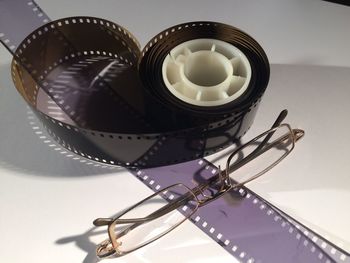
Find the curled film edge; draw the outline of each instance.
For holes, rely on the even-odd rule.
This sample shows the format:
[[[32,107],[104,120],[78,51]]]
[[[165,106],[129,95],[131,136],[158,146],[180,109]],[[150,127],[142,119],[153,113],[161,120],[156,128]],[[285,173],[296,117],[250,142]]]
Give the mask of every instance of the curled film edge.
[[[211,22],[193,22],[177,25],[161,32],[152,39],[141,52],[137,41],[130,32],[115,23],[102,19],[91,17],[70,17],[47,23],[28,35],[16,49],[12,65],[12,75],[15,86],[41,121],[51,136],[60,144],[67,149],[92,160],[108,164],[142,168],[158,166],[193,160],[216,152],[233,143],[244,135],[253,122],[259,103],[268,83],[269,75],[269,63],[263,50],[257,42],[239,29],[223,24]],[[229,93],[217,92],[222,83],[228,79],[230,72],[237,76],[232,88],[237,88],[237,79],[245,85],[243,93],[232,100],[236,91]],[[242,64],[241,56],[248,61],[249,75]],[[232,46],[242,53],[235,56],[227,45]],[[182,91],[189,85],[193,92],[189,94]],[[214,75],[201,82],[204,77],[213,72]],[[199,75],[198,67],[207,74]],[[214,65],[208,69],[202,65]],[[226,85],[227,90],[232,89],[230,85]]]

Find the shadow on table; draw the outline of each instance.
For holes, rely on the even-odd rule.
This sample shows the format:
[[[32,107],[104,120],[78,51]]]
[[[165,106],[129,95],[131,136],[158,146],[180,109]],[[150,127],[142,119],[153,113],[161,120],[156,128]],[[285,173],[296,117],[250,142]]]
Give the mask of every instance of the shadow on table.
[[[0,65],[0,134],[1,138],[0,143],[0,167],[23,174],[34,176],[61,177],[74,177],[95,175],[123,171],[122,168],[115,166],[106,166],[102,169],[102,165],[96,166],[95,163],[88,165],[80,162],[83,158],[72,153],[62,154],[63,150],[58,151],[54,149],[56,147],[48,146],[55,143],[46,132],[35,116],[33,120],[27,118],[33,115],[23,99],[14,86],[10,77],[10,65]],[[46,143],[39,136],[47,136],[47,140],[53,141],[51,143]],[[35,132],[42,131],[40,135]],[[35,131],[32,127],[38,127]],[[72,155],[67,157],[68,154]]]
[[[71,236],[61,238],[55,241],[55,244],[60,245],[64,245],[70,243],[74,243],[78,248],[87,253],[82,263],[95,263],[100,261],[96,255],[96,246],[104,240],[108,239],[108,226],[104,226],[98,227],[94,226],[88,230],[84,234]],[[113,215],[111,218],[115,218],[121,215],[129,209],[130,207],[122,210]],[[159,202],[163,205],[163,202],[159,200],[155,199],[150,201],[153,202]],[[99,240],[94,241],[93,239],[100,235]],[[112,256],[112,258],[118,258],[113,256]]]
[[[99,260],[96,255],[96,246],[97,244],[93,242],[90,238],[94,236],[100,235],[104,235],[106,239],[108,237],[107,228],[101,229],[102,228],[93,227],[86,232],[80,235],[65,237],[57,240],[55,243],[59,245],[62,245],[74,242],[76,246],[87,253],[86,256],[82,262],[83,263],[94,263],[99,261]],[[103,240],[102,238],[101,241]]]

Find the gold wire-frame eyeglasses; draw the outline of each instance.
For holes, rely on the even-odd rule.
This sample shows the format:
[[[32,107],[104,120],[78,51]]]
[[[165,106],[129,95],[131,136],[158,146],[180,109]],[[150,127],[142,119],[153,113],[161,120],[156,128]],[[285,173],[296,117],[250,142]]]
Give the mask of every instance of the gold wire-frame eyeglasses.
[[[242,186],[264,174],[283,160],[294,148],[296,142],[304,136],[304,131],[299,129],[292,129],[290,125],[285,123],[281,124],[287,113],[286,109],[280,113],[272,128],[262,133],[246,143],[237,148],[228,156],[225,169],[221,170],[219,165],[219,171],[209,179],[193,188],[192,189],[181,183],[175,184],[158,191],[132,206],[114,218],[99,218],[93,221],[95,226],[108,226],[108,238],[97,246],[96,254],[99,258],[103,258],[113,256],[121,256],[136,250],[147,245],[163,236],[171,231],[193,215],[198,208],[220,197],[224,194],[233,189],[239,190]],[[274,148],[278,154],[269,158],[266,167],[257,171],[240,181],[230,177],[231,174],[266,153],[273,152]],[[244,157],[238,158],[239,155],[249,147],[251,148]]]

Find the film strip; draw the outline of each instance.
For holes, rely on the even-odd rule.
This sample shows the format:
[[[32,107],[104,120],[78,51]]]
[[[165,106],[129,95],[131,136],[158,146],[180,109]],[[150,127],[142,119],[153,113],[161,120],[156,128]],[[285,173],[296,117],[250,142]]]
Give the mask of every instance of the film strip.
[[[227,25],[211,22],[193,22],[178,25],[163,31],[154,37],[142,51],[136,39],[124,28],[110,21],[92,17],[70,17],[51,22],[35,2],[19,1],[2,1],[4,8],[1,12],[23,14],[29,29],[14,32],[10,23],[1,23],[2,42],[13,53],[12,74],[15,86],[42,122],[49,133],[58,143],[67,149],[89,159],[106,164],[118,165],[128,167],[152,167],[193,160],[216,152],[230,145],[243,136],[252,124],[260,101],[267,85],[269,77],[269,65],[265,53],[256,41],[238,29]],[[205,83],[196,83],[203,80],[197,76],[196,65],[203,64],[214,65],[214,68],[202,68],[206,73],[215,72]],[[191,92],[182,91],[187,80],[193,80]],[[14,41],[2,40],[6,36],[12,36],[8,32],[17,36]],[[187,69],[187,75],[179,77],[184,64]],[[214,59],[216,63],[200,63],[209,59]],[[169,83],[179,78],[179,83]],[[2,19],[9,19],[8,15]],[[188,46],[181,47],[184,43]]]
[[[44,24],[48,23],[50,20],[49,18],[43,11],[34,1],[26,0],[18,0],[14,1],[8,0],[2,0],[0,3],[1,16],[0,17],[0,40],[8,50],[13,54],[17,48],[26,36]],[[16,17],[14,20],[14,14]]]

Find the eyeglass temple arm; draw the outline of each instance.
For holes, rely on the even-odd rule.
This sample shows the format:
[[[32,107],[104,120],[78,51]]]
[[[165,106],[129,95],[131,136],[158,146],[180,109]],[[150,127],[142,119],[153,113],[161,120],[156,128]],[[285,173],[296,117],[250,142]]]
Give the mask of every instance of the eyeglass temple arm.
[[[255,155],[266,145],[272,136],[273,136],[274,132],[272,132],[266,136],[263,141],[259,144],[257,148],[247,156],[237,163],[236,163],[230,167],[226,167],[226,171],[225,171],[227,178],[229,173],[239,168],[247,163],[256,157]],[[287,109],[283,109],[285,110],[282,110],[275,121],[271,127],[271,129],[278,127],[284,120],[288,114],[288,110]],[[230,158],[229,156],[228,160],[228,162]]]
[[[102,226],[109,225],[113,222],[116,222],[116,224],[123,224],[140,223],[144,223],[153,220],[162,216],[182,205],[188,201],[191,197],[192,196],[193,198],[193,194],[188,192],[171,202],[165,205],[161,208],[152,213],[147,216],[140,218],[121,219],[105,218],[98,218],[93,221],[94,226]],[[160,193],[165,190],[164,189],[162,190],[156,193],[156,194]],[[176,185],[169,186],[172,187],[177,185],[179,184],[174,184]]]
[[[282,110],[275,121],[271,127],[271,129],[279,126],[284,120],[288,114],[288,110],[287,109],[283,109],[285,110]],[[273,136],[274,132],[271,132],[271,133],[267,135],[261,143],[250,155],[252,155],[259,151],[270,139]]]
[[[241,160],[234,164],[226,167],[226,170],[222,171],[224,173],[224,177],[226,177],[226,179],[229,179],[229,174],[234,171],[238,169],[257,157],[275,146],[275,143],[273,143],[267,147],[266,146],[265,148],[267,140],[263,145],[259,143],[259,151],[256,151],[257,149]],[[305,134],[304,130],[298,129],[292,129],[291,131],[293,135],[294,144],[295,143],[301,139],[304,135]],[[283,140],[288,138],[288,136],[284,136],[286,137],[282,137],[279,139]],[[230,157],[229,158],[227,163],[229,163],[230,159]],[[229,156],[234,156],[232,155],[236,154],[234,153]],[[241,187],[244,184],[240,184]]]
[[[255,158],[257,157],[257,155],[260,151],[268,142],[271,138],[275,132],[274,131],[270,133],[269,133],[253,152],[252,152],[244,158],[236,163],[230,166],[229,165],[231,159],[236,153],[236,151],[231,154],[227,159],[226,165],[226,169],[223,171],[218,171],[223,174],[223,178],[229,182],[227,182],[230,186],[231,184],[230,176],[229,174],[233,171],[238,169]],[[280,112],[280,113],[275,121],[272,125],[270,129],[272,129],[278,127],[284,120],[287,116],[288,115],[288,111],[289,110],[285,109]]]

